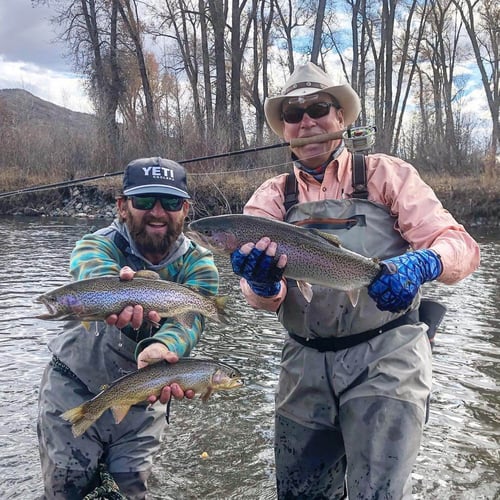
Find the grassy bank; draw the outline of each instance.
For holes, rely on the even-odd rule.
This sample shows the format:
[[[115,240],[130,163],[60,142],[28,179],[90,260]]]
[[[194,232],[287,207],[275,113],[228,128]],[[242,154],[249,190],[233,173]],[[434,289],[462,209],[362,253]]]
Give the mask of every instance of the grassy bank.
[[[111,178],[91,184],[85,184],[71,188],[57,188],[0,198],[0,214],[22,213],[26,215],[53,215],[56,210],[69,206],[73,207],[75,213],[86,213],[91,216],[98,209],[103,210],[114,205],[114,197],[120,190],[120,178]],[[500,225],[500,187],[497,182],[482,178],[424,177],[426,182],[433,188],[447,210],[451,212],[459,222],[467,226],[486,225]],[[225,213],[240,213],[246,201],[258,185],[271,175],[269,171],[245,173],[221,177],[204,175],[191,176],[189,180],[190,190],[193,196],[194,218]],[[7,192],[0,185],[0,192]]]

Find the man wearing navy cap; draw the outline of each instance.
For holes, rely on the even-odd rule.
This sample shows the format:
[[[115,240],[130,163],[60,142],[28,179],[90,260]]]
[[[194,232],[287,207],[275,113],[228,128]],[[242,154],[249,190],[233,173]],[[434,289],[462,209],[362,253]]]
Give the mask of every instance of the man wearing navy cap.
[[[189,329],[171,318],[161,319],[156,312],[150,312],[148,319],[161,325],[157,328],[144,321],[142,305],[126,306],[120,313],[108,316],[105,322],[92,322],[87,330],[80,322],[68,322],[61,333],[48,344],[53,356],[43,376],[40,389],[38,430],[42,470],[45,486],[44,499],[81,499],[100,484],[99,464],[104,464],[127,499],[146,499],[146,483],[151,471],[153,457],[160,444],[160,437],[165,425],[164,407],[158,404],[151,406],[145,404],[133,406],[121,424],[115,424],[111,412],[107,412],[79,438],[72,437],[71,424],[59,417],[64,411],[79,405],[95,396],[103,386],[132,371],[158,359],[176,362],[180,356],[188,356],[198,341],[204,327],[204,317],[196,314]],[[132,279],[136,271],[146,269],[154,271],[163,279],[184,284],[206,295],[217,295],[219,279],[212,253],[188,239],[182,230],[190,205],[184,167],[171,160],[154,157],[134,160],[126,168],[123,180],[123,193],[117,199],[118,219],[106,228],[85,236],[77,242],[70,259],[70,272],[75,280],[108,275],[119,275],[121,279]],[[185,394],[176,383],[164,388],[159,399],[164,405],[173,394],[175,398],[194,397],[191,390]],[[156,402],[152,395],[148,402]]]

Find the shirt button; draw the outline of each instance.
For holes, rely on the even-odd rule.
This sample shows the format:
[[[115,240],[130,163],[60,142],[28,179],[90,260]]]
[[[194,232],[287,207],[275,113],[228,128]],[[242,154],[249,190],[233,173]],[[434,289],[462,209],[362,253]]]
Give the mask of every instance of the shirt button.
[[[327,188],[326,190],[326,187],[322,187],[322,191],[325,192],[326,192]]]

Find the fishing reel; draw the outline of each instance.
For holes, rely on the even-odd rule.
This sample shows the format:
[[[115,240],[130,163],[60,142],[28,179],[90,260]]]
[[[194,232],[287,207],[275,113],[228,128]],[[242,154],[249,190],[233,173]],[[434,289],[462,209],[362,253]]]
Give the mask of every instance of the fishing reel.
[[[343,133],[342,137],[347,149],[352,153],[370,150],[375,142],[376,127],[372,126],[360,126],[358,127],[350,127]]]

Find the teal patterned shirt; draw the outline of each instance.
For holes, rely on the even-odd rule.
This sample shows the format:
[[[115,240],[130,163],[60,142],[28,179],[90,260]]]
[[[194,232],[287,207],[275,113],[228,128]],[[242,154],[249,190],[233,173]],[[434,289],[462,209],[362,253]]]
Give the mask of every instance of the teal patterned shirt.
[[[214,296],[218,293],[219,275],[213,259],[213,254],[208,250],[187,239],[182,235],[180,240],[185,243],[181,246],[182,252],[172,258],[167,258],[164,264],[154,265],[150,263],[133,248],[122,249],[112,240],[116,233],[121,234],[122,241],[129,242],[130,238],[123,224],[115,222],[110,228],[86,235],[76,243],[71,255],[70,264],[70,272],[75,280],[101,276],[119,275],[120,269],[125,266],[129,266],[136,271],[143,269],[153,270],[159,274],[161,279],[173,281],[187,286],[205,295]],[[205,325],[204,316],[195,313],[191,327],[186,327],[174,318],[166,318],[162,323],[160,328],[150,337],[139,340],[135,353],[136,357],[146,346],[159,341],[166,345],[169,350],[181,356],[188,356],[199,340]]]

